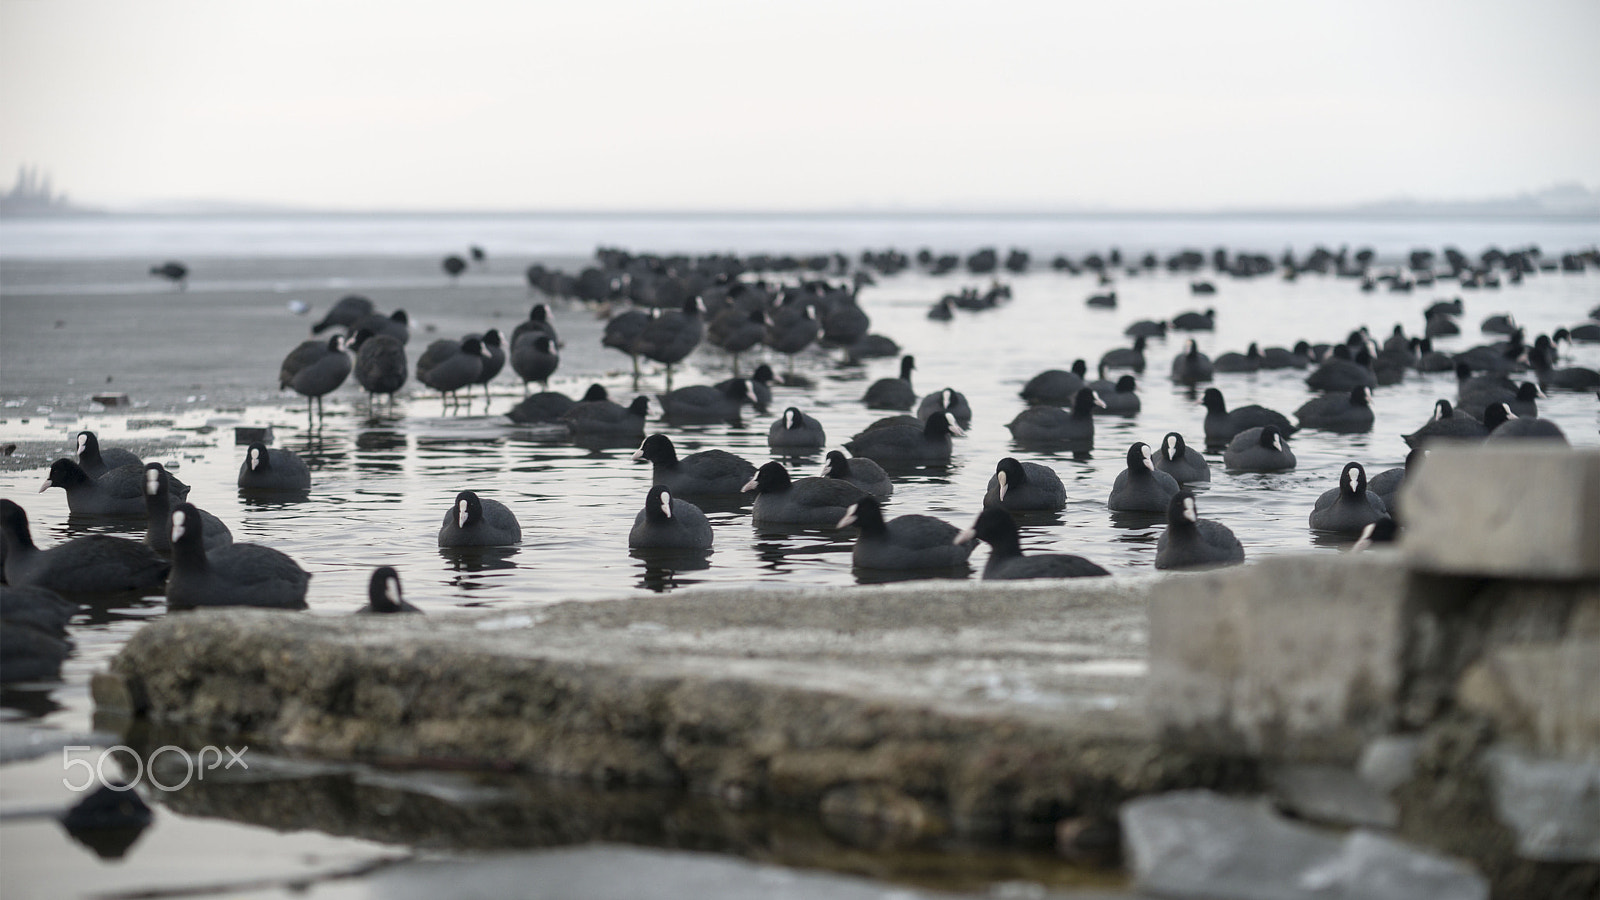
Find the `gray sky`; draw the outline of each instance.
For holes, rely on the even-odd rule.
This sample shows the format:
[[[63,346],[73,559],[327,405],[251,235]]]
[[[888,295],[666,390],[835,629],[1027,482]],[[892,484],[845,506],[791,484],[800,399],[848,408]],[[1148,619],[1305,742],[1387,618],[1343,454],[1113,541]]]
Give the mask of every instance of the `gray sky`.
[[[1386,2],[1109,2],[754,2],[525,2],[0,0],[0,182],[24,163],[39,163],[77,201],[118,207],[153,200],[226,200],[341,209],[494,209],[1209,208],[1345,204],[1385,198],[1464,199],[1504,196],[1573,179],[1600,188],[1600,1]]]

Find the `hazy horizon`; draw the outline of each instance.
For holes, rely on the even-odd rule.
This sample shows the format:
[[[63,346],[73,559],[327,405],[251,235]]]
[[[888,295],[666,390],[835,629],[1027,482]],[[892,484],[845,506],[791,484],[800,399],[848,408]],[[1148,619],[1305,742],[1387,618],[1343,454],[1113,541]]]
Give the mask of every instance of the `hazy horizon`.
[[[744,4],[721,0],[664,4],[609,0],[586,4],[291,2],[271,5],[63,0],[0,3],[0,176],[33,163],[77,204],[128,213],[188,205],[289,212],[447,212],[1205,214],[1347,210],[1367,205],[1496,202],[1562,185],[1600,186],[1600,59],[1589,36],[1600,32],[1600,4],[1582,1],[1306,5],[1153,1],[1135,6],[1046,2]]]

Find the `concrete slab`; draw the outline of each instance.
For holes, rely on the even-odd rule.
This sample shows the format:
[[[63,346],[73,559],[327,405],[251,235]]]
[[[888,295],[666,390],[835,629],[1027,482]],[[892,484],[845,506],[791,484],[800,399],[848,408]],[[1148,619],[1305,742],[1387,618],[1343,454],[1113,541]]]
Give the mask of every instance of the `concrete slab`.
[[[917,584],[841,590],[702,592],[474,616],[323,618],[246,609],[171,616],[138,632],[95,685],[101,707],[132,707],[159,721],[192,723],[320,756],[521,768],[605,784],[675,785],[740,803],[762,801],[817,810],[880,796],[884,807],[858,814],[965,834],[1048,832],[1063,815],[1113,813],[1120,799],[1170,784],[1211,781],[1202,760],[1158,747],[1145,716],[1146,595],[1152,578],[1007,586]]]
[[[1404,553],[1416,568],[1447,574],[1554,579],[1600,577],[1600,451],[1516,441],[1510,445],[1449,446],[1437,443],[1402,486],[1399,504],[1405,511]]]

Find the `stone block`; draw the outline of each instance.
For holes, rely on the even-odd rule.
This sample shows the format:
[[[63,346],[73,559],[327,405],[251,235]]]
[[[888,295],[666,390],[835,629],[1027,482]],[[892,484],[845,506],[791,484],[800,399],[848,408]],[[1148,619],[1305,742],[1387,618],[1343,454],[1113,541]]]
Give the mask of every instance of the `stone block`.
[[[1395,560],[1347,554],[1272,558],[1244,568],[1175,577],[1157,586],[1151,594],[1149,708],[1159,731],[1170,740],[1227,754],[1354,764],[1368,740],[1393,729],[1406,680],[1406,613],[1414,597],[1437,589],[1431,580],[1416,578]]]
[[[1600,638],[1574,637],[1562,641],[1518,644],[1492,647],[1463,673],[1457,692],[1458,701],[1464,708],[1486,715],[1494,722],[1497,733],[1543,755],[1581,760],[1600,760],[1600,642]]]
[[[1398,505],[1405,510],[1406,529],[1400,545],[1407,559],[1419,569],[1447,574],[1552,579],[1569,579],[1600,576],[1600,450],[1580,449],[1516,441],[1516,445],[1453,447],[1436,444],[1402,487]]]

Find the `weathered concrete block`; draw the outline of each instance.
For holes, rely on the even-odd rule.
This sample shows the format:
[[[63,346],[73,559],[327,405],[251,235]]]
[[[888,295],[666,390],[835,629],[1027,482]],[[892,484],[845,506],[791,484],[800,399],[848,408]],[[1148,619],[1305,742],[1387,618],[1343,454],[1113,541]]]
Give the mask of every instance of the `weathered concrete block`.
[[[1574,759],[1600,760],[1600,666],[1600,638],[1574,636],[1564,641],[1518,644],[1488,648],[1483,657],[1463,673],[1457,693],[1459,703],[1467,709],[1484,714],[1494,722],[1498,733],[1543,754]]]
[[[1448,574],[1563,579],[1600,576],[1600,451],[1520,442],[1515,446],[1431,447],[1425,460],[1403,485],[1399,499],[1407,523],[1401,547],[1414,567]]]
[[[1276,557],[1245,568],[1173,578],[1156,587],[1151,598],[1149,709],[1165,737],[1230,754],[1354,763],[1366,742],[1395,725],[1406,679],[1407,610],[1415,598],[1441,589],[1431,579],[1415,577],[1395,560],[1362,555]]]

